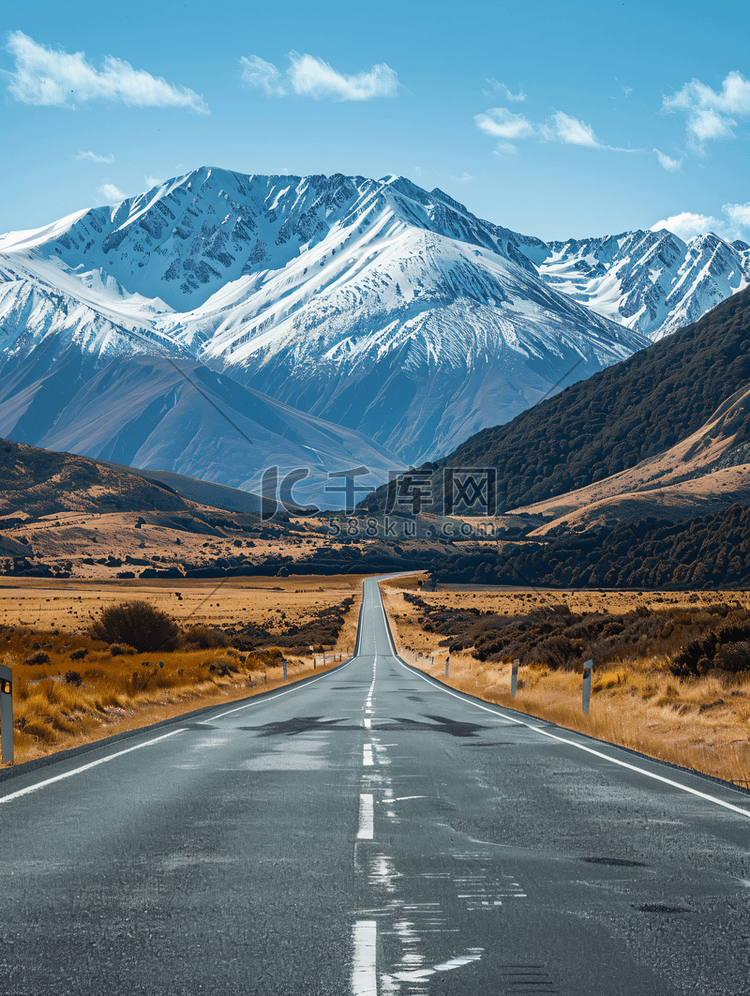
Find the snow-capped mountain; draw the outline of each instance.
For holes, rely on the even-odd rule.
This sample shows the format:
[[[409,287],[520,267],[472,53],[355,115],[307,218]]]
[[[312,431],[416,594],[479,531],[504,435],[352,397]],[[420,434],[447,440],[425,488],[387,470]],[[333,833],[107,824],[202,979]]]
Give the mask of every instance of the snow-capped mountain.
[[[686,243],[668,230],[628,232],[615,236],[542,244],[530,241],[519,247],[535,264],[546,282],[599,314],[657,340],[698,319],[726,298],[747,286],[750,281],[750,246],[740,240],[730,243],[711,233],[695,237]]]
[[[402,178],[250,176],[205,167],[114,206],[81,212],[40,230],[10,234],[0,239],[0,327],[6,335],[0,352],[19,361],[40,350],[45,357],[81,355],[76,375],[82,382],[114,357],[157,353],[188,356],[283,403],[367,435],[405,461],[414,463],[445,453],[478,429],[508,420],[545,395],[629,355],[649,343],[645,337],[591,311],[542,281],[529,256],[545,250],[543,243],[480,220],[438,189],[429,193]],[[168,468],[196,475],[193,466]]]

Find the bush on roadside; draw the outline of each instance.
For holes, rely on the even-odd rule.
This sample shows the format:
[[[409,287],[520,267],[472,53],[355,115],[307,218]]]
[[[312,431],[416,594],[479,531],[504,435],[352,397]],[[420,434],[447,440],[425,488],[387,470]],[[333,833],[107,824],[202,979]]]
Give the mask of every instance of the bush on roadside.
[[[24,660],[24,665],[41,665],[50,663],[50,656],[45,652],[40,650],[32,654]]]
[[[723,644],[718,649],[714,659],[714,667],[734,674],[750,670],[750,642],[743,641]]]
[[[177,625],[169,615],[144,601],[134,601],[109,606],[103,609],[98,619],[93,622],[89,630],[89,637],[111,644],[128,644],[140,652],[160,650],[165,651],[173,650],[178,646],[180,631]]]
[[[220,629],[213,628],[203,625],[193,627],[184,633],[184,643],[185,649],[213,649],[227,646],[229,639]]]
[[[109,652],[112,656],[127,655],[134,655],[136,652],[135,648],[126,644],[121,644],[115,643],[110,645]]]
[[[209,671],[215,673],[221,677],[226,677],[239,673],[239,668],[234,664],[225,658],[220,658],[208,663]]]

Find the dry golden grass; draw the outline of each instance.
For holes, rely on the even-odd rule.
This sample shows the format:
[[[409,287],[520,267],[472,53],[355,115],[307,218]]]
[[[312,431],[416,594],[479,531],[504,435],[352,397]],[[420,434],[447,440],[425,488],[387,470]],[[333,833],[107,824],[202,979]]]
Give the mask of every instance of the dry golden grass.
[[[404,600],[401,591],[415,589],[414,579],[382,583],[381,588],[394,639],[404,659],[461,691],[658,758],[740,784],[750,785],[750,674],[730,675],[716,670],[703,678],[679,679],[670,674],[667,658],[645,657],[594,669],[590,713],[582,713],[582,675],[538,666],[520,667],[517,696],[510,697],[511,663],[481,663],[467,651],[450,655],[449,678],[444,677],[447,650],[437,646],[438,636],[423,631],[417,621],[418,609]],[[574,612],[593,611],[598,607],[615,614],[631,611],[639,604],[654,608],[672,605],[698,606],[736,599],[746,605],[747,592],[703,593],[554,592],[442,590],[421,595],[422,599],[458,607],[479,607],[505,614],[522,614],[545,599],[559,603],[564,600]]]
[[[268,624],[273,631],[310,619],[317,611],[341,603],[345,597],[355,595],[354,616],[358,611],[363,575],[350,575],[323,577],[311,575],[282,578],[255,577],[231,579],[63,580],[0,578],[0,625],[26,626],[43,631],[58,631],[70,634],[84,634],[94,617],[107,605],[130,600],[145,600],[168,614],[182,626]]]
[[[26,580],[0,586],[0,662],[12,666],[14,685],[15,764],[176,716],[207,705],[246,697],[283,685],[282,652],[271,650],[245,654],[228,647],[112,656],[108,645],[85,636],[92,615],[106,605],[130,599],[149,600],[186,626],[255,623],[273,630],[304,620],[351,595],[355,598],[337,642],[322,653],[286,653],[288,682],[337,665],[353,652],[361,594],[361,576],[337,578],[309,577],[243,579],[219,586],[211,581],[179,581],[176,589],[165,581],[105,583],[75,582],[54,583]],[[31,655],[46,653],[49,663],[24,664]],[[83,658],[71,659],[79,651],[87,651]],[[69,672],[77,672],[78,678],[65,679]]]

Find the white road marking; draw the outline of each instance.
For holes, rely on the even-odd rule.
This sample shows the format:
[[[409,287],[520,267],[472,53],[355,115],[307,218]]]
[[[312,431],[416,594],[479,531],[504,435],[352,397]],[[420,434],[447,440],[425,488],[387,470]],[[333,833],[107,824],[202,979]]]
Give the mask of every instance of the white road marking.
[[[447,694],[473,707],[518,725],[526,727],[548,738],[573,747],[616,765],[653,779],[750,819],[750,811],[724,801],[716,797],[684,785],[666,777],[629,763],[609,756],[585,745],[554,734],[540,727],[468,699],[431,680],[421,673],[417,673],[418,677]],[[391,638],[383,603],[380,596],[380,607],[393,656],[398,663],[413,674],[415,673],[399,656]]]
[[[360,801],[358,839],[367,839],[372,840],[374,833],[374,800],[372,794],[360,794]]]
[[[377,922],[373,920],[364,920],[355,922],[353,930],[353,939],[354,955],[351,980],[352,992],[353,996],[377,996],[376,948],[377,944]]]
[[[461,967],[474,961],[480,960],[483,952],[483,948],[471,948],[465,955],[456,957],[444,963],[433,966],[436,972],[447,971]]]
[[[364,728],[369,729],[371,728],[371,724],[372,722],[371,717],[368,716],[363,719]]]
[[[228,710],[217,715],[206,721],[213,721],[222,719],[229,715],[242,710],[263,704],[269,701],[290,693],[295,692],[307,687],[311,684],[329,677],[335,672],[331,671],[318,677],[309,679],[303,684],[296,684],[291,687],[263,697],[254,697],[253,700],[241,706]],[[357,658],[353,657],[350,660],[339,666],[336,670],[337,671],[352,663]]]
[[[449,695],[473,707],[500,717],[517,725],[524,726],[545,737],[573,747],[614,764],[670,786],[750,819],[750,811],[734,805],[708,794],[684,785],[666,777],[629,763],[609,756],[585,745],[554,734],[545,729],[467,699],[432,681],[422,674],[416,676]],[[393,656],[398,663],[413,674],[415,672],[404,663],[393,648]]]
[[[364,745],[363,752],[363,766],[373,766],[374,762],[372,749],[372,745],[368,744],[369,745]]]
[[[185,732],[182,728],[153,739],[88,763],[65,773],[57,775],[35,784],[8,794],[0,799],[0,803],[4,803],[37,791],[49,785],[68,778],[113,760],[124,755],[159,742],[180,733]]]

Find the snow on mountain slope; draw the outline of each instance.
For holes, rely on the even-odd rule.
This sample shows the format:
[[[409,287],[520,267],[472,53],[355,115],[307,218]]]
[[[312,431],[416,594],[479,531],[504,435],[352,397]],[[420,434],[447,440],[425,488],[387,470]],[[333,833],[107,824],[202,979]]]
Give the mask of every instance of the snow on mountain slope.
[[[328,241],[312,249],[245,300],[209,313],[218,295],[193,314],[183,316],[183,329],[212,326],[215,332],[200,354],[211,366],[220,364],[235,378],[250,383],[274,397],[338,423],[357,427],[413,464],[446,453],[478,429],[509,420],[549,392],[622,359],[644,345],[644,339],[598,317],[548,288],[533,273],[493,251],[401,224],[398,218],[383,212],[375,233],[368,233],[368,249],[377,239],[378,252],[363,252],[356,242],[334,262]]]
[[[23,363],[12,365],[0,384],[0,436],[55,450],[68,451],[129,466],[167,470],[250,491],[259,491],[264,469],[277,464],[280,477],[296,469],[308,469],[308,476],[294,487],[294,499],[300,503],[316,503],[322,507],[342,507],[337,494],[325,492],[326,487],[341,484],[328,478],[328,472],[366,466],[371,473],[358,479],[357,484],[375,486],[387,480],[388,469],[400,466],[395,456],[362,435],[288,408],[194,361],[153,356],[119,357],[80,377],[74,375],[83,358],[73,347],[52,366],[41,361],[36,377]],[[40,407],[44,411],[33,419],[30,414]]]
[[[521,248],[537,266],[544,281],[601,315],[644,333],[657,340],[696,320],[726,298],[747,286],[750,281],[750,246],[740,241],[729,243],[711,233],[695,237],[686,243],[668,230],[631,232],[615,236],[548,243],[545,251],[535,244]]]
[[[73,342],[98,366],[112,357],[164,352],[189,355],[285,403],[367,434],[409,463],[444,454],[476,430],[511,418],[543,396],[631,354],[649,343],[641,334],[603,318],[543,283],[529,257],[547,253],[544,243],[482,221],[438,189],[428,193],[404,178],[249,176],[205,167],[114,206],[82,212],[35,232],[9,233],[0,244],[0,326],[7,336],[0,349],[18,357],[43,347],[46,355],[63,354]]]
[[[404,178],[391,177],[378,181],[358,177],[332,176],[249,176],[206,166],[115,205],[73,214],[53,225],[35,231],[11,233],[0,238],[0,252],[59,259],[78,274],[96,272],[115,279],[132,293],[162,300],[176,310],[185,311],[204,303],[215,291],[249,273],[261,277],[266,272],[283,270],[285,265],[332,234],[353,232],[368,226],[390,205],[397,203],[400,223],[425,229],[498,251],[531,270],[528,261],[516,251],[514,233],[475,218],[462,206],[441,192],[432,197]]]

